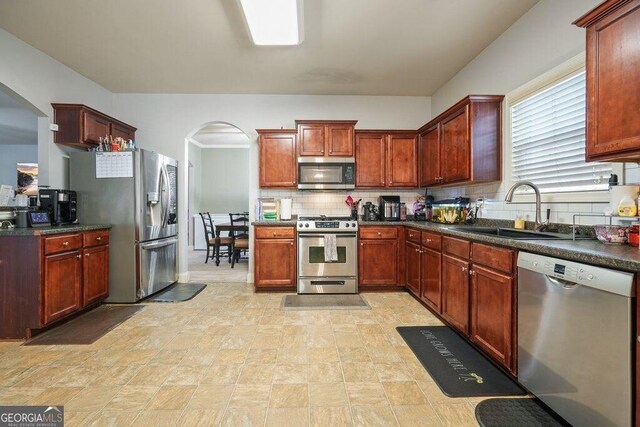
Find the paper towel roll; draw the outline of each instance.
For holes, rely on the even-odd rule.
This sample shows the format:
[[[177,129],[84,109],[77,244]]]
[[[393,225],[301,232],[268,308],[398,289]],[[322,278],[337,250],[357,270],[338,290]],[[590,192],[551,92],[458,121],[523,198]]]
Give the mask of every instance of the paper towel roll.
[[[292,215],[292,199],[290,198],[282,198],[284,199],[280,199],[280,219],[283,220],[290,220]]]

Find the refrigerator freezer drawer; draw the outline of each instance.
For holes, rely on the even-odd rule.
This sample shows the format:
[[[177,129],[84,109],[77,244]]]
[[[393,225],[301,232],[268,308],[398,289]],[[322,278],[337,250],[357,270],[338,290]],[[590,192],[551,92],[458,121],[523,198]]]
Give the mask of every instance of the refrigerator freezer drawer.
[[[177,256],[177,237],[157,240],[138,244],[139,263],[139,288],[137,291],[138,298],[143,298],[159,291],[176,282],[177,278],[177,270],[176,266]]]

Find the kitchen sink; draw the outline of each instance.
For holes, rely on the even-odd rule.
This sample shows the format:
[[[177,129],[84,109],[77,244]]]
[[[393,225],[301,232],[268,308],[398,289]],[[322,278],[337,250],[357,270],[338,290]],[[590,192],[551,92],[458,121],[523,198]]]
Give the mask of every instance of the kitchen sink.
[[[556,240],[572,240],[572,234],[546,232],[508,228],[492,227],[459,226],[458,226],[452,226],[447,229],[475,234],[487,235],[504,238],[523,240],[535,240],[539,239]]]

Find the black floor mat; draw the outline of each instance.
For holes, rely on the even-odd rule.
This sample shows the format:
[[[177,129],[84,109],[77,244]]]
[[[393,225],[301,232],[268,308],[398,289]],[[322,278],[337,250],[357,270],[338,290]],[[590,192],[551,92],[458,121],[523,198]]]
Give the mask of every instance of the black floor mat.
[[[194,297],[206,287],[206,284],[198,283],[175,283],[165,290],[143,301],[144,302],[180,302],[189,300]]]
[[[501,396],[524,395],[528,394],[522,388],[450,328],[445,326],[419,326],[415,327],[400,327],[396,328],[405,341],[445,395],[452,397]]]
[[[138,311],[144,308],[143,306],[131,305],[104,305],[73,319],[68,322],[42,333],[27,341],[24,345],[86,345],[91,344],[120,324],[132,316]]]
[[[503,398],[496,398],[482,401],[476,406],[475,415],[478,422],[481,427],[501,427],[524,426],[539,426],[550,427],[571,426],[566,421],[549,409],[541,402],[537,399],[529,398],[515,398],[511,399]]]

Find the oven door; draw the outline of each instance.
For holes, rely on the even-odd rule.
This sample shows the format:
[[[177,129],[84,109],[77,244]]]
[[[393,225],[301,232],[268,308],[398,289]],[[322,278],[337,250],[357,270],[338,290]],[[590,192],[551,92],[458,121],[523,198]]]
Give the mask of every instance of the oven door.
[[[298,233],[298,277],[355,277],[357,273],[357,235],[354,233],[336,233],[337,251],[338,257],[338,261],[325,261],[324,252],[324,241],[323,234],[317,233]]]

